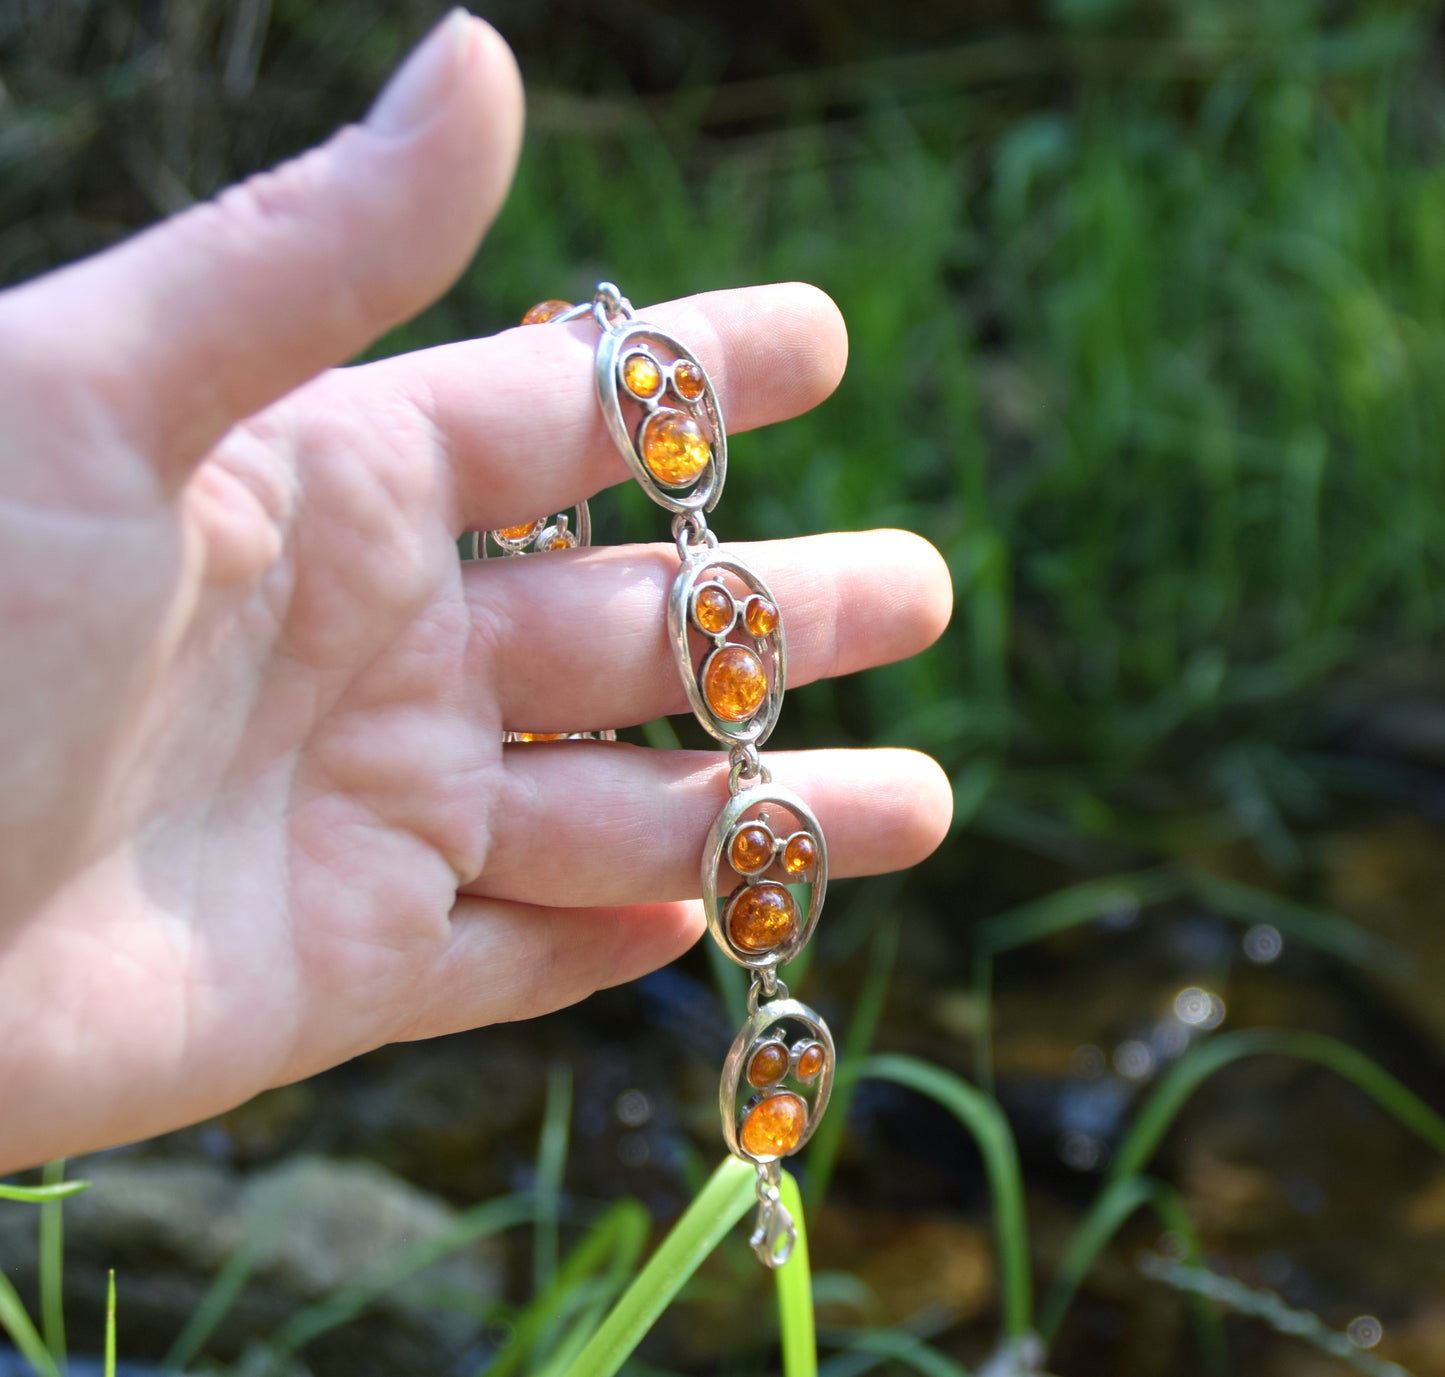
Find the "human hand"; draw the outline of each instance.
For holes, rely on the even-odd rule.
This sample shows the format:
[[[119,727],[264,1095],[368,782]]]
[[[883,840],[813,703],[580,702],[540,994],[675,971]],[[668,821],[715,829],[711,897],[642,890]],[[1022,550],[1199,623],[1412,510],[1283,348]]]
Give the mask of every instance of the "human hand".
[[[567,731],[627,726],[687,707],[666,643],[663,610],[677,559],[673,545],[585,550],[462,566],[455,537],[560,510],[627,475],[595,407],[587,326],[526,328],[377,363],[324,372],[433,299],[461,270],[504,197],[521,135],[521,86],[506,46],[484,23],[455,13],[410,60],[360,127],[101,256],[0,295],[0,702],[0,1171],[169,1129],[387,1042],[535,1015],[668,962],[699,936],[698,851],[725,794],[726,756],[579,742],[502,747],[502,730]],[[858,669],[921,650],[948,620],[949,578],[932,548],[899,532],[772,542],[743,552],[776,592],[788,630],[790,683]],[[841,376],[847,340],[833,304],[812,288],[781,286],[701,296],[641,313],[691,344],[714,378],[731,431],[787,418],[823,399]],[[949,818],[948,786],[934,763],[907,751],[768,753],[775,778],[809,798],[827,835],[834,876],[908,866],[937,845]]]

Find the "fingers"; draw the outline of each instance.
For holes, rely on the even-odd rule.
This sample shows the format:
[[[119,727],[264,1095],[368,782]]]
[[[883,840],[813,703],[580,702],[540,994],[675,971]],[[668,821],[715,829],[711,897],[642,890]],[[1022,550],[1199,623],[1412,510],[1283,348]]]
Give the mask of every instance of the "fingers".
[[[359,407],[395,414],[398,404],[420,410],[449,447],[456,494],[455,530],[494,529],[550,514],[627,477],[626,464],[605,432],[594,389],[593,362],[597,332],[590,320],[571,324],[520,327],[493,337],[450,345],[345,371],[336,381]],[[711,293],[640,310],[638,315],[678,337],[697,353],[715,384],[728,431],[739,432],[797,415],[824,400],[840,380],[847,357],[847,333],[835,304],[816,288],[795,283]]]
[[[463,571],[475,631],[473,681],[495,683],[507,729],[542,733],[628,726],[689,708],[666,633],[665,606],[679,563],[671,546],[630,546],[473,563]],[[932,545],[905,531],[876,531],[727,546],[761,575],[778,602],[787,639],[788,687],[908,657],[930,645],[947,625],[952,604],[947,566]]]
[[[461,897],[452,914],[453,935],[443,961],[429,983],[427,998],[415,1004],[415,1016],[392,1035],[399,1040],[421,1039],[492,1023],[534,1017],[571,1004],[600,989],[635,979],[677,958],[695,942],[706,927],[697,902],[593,908],[545,909],[533,905]]]
[[[164,480],[176,484],[228,426],[357,350],[440,294],[463,268],[506,194],[523,124],[520,82],[509,50],[491,27],[458,9],[443,20],[388,85],[362,125],[344,128],[327,143],[88,261],[30,284],[0,300],[0,375],[10,370],[8,341],[23,341],[25,376],[44,368],[98,389],[136,448],[156,456]]]
[[[701,844],[727,797],[727,759],[719,753],[655,751],[606,743],[533,743],[508,751],[506,784],[496,792],[485,876],[465,892],[550,906],[609,905],[670,900],[699,895]],[[910,750],[764,753],[774,782],[797,792],[815,811],[827,841],[830,876],[840,878],[903,869],[923,859],[942,841],[952,818],[952,798],[946,776],[932,759]]]

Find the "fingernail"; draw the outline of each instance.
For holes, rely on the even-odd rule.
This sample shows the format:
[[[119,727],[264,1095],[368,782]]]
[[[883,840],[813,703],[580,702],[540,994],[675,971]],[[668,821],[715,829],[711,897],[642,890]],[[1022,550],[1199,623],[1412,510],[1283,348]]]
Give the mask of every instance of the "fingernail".
[[[366,117],[367,127],[386,137],[405,136],[425,122],[445,101],[471,26],[471,16],[459,6],[451,10],[412,53],[383,89]]]

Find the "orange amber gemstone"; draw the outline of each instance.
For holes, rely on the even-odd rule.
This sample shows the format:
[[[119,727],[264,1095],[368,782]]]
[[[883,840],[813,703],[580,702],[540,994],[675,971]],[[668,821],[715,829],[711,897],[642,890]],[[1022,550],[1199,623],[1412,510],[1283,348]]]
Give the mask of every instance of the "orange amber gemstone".
[[[548,322],[572,308],[572,303],[555,299],[550,299],[535,304],[523,316],[521,324],[526,325],[540,324]]]
[[[494,534],[500,539],[515,543],[524,541],[534,533],[540,523],[535,521],[497,529]]]
[[[708,705],[718,717],[731,722],[743,722],[755,714],[765,701],[768,687],[766,671],[757,655],[745,647],[737,645],[726,645],[710,655],[703,668],[703,692]]]
[[[784,852],[784,868],[791,875],[800,875],[812,868],[817,858],[817,850],[814,841],[808,834],[799,832],[787,840]]]
[[[521,742],[550,741],[561,740],[565,738],[566,733],[540,733],[518,732],[515,739]]]
[[[706,467],[711,457],[711,447],[698,424],[683,412],[663,409],[652,416],[644,428],[641,447],[644,460],[651,473],[663,484],[674,487],[684,486],[696,478]]]
[[[627,356],[623,366],[623,379],[627,388],[638,397],[649,398],[656,394],[662,384],[662,373],[656,361],[648,354],[639,352]]]
[[[776,629],[779,620],[776,606],[765,598],[756,595],[748,599],[744,611],[744,621],[749,633],[755,637],[762,638]]]
[[[726,632],[734,620],[735,606],[731,595],[722,586],[711,585],[702,587],[697,593],[694,604],[694,617],[699,627],[707,633],[716,635]]]
[[[777,1083],[786,1074],[789,1064],[789,1054],[783,1043],[777,1041],[766,1043],[758,1048],[750,1060],[747,1072],[747,1078],[752,1087],[761,1088]]]
[[[823,1045],[815,1043],[804,1048],[798,1059],[797,1070],[798,1078],[806,1082],[814,1079],[823,1068],[826,1059]]]
[[[727,919],[728,933],[734,945],[742,951],[753,953],[767,952],[783,944],[795,934],[798,922],[797,904],[785,886],[771,881],[764,881],[758,884],[744,887],[734,894],[729,906]]]
[[[673,376],[676,389],[681,396],[690,401],[695,400],[702,395],[706,385],[700,369],[686,361],[680,361],[676,366]]]
[[[573,548],[577,545],[577,538],[569,532],[565,533],[554,533],[551,538],[547,541],[545,549],[549,551]]]
[[[766,1096],[749,1111],[739,1132],[739,1140],[745,1152],[756,1158],[775,1158],[793,1151],[800,1142],[807,1123],[807,1111],[804,1102],[798,1095],[785,1091]]]
[[[768,828],[758,823],[745,824],[734,835],[730,850],[730,862],[733,869],[741,874],[753,874],[765,870],[772,862],[774,851],[774,839]]]

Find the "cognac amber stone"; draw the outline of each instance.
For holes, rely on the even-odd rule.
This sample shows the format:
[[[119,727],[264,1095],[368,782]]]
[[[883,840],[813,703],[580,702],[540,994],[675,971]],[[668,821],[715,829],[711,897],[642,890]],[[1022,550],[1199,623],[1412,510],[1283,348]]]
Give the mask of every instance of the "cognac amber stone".
[[[652,474],[663,484],[674,487],[684,486],[696,478],[706,467],[711,458],[711,447],[698,424],[683,412],[663,409],[649,419],[644,429],[641,448],[644,461]]]
[[[540,733],[520,732],[516,734],[516,739],[521,742],[548,741],[557,741],[565,738],[566,733]]]
[[[774,853],[774,837],[766,826],[759,823],[749,823],[740,828],[734,835],[730,849],[730,862],[733,869],[741,874],[753,874],[763,871],[771,864]]]
[[[571,533],[558,533],[554,532],[544,548],[549,551],[568,549],[576,547],[578,539]]]
[[[548,322],[572,308],[572,303],[555,299],[550,299],[535,304],[523,316],[521,324],[526,325],[540,324]]]
[[[676,366],[673,376],[675,388],[681,396],[690,401],[695,400],[702,395],[706,385],[701,370],[689,362],[681,361]]]
[[[739,950],[750,953],[761,953],[773,950],[793,937],[798,927],[798,911],[796,903],[786,887],[773,881],[764,881],[755,885],[745,886],[734,895],[729,906],[727,921],[729,937]]]
[[[748,632],[753,636],[759,638],[765,637],[775,630],[778,624],[778,610],[772,602],[760,596],[755,595],[749,599],[745,606],[744,619]]]
[[[662,373],[656,361],[647,353],[635,353],[628,356],[623,365],[623,379],[626,386],[635,396],[649,398],[655,395],[662,385]]]
[[[538,521],[534,521],[497,529],[494,534],[500,539],[514,543],[524,541],[534,533],[539,525]]]
[[[788,839],[784,851],[784,868],[791,875],[800,875],[812,868],[817,858],[817,849],[812,837],[805,833],[799,832]]]
[[[807,1122],[807,1109],[800,1096],[786,1091],[766,1096],[747,1113],[739,1134],[740,1145],[751,1156],[757,1158],[773,1158],[788,1154],[799,1145]]]
[[[707,585],[698,591],[694,604],[694,617],[699,627],[705,632],[715,635],[726,632],[734,620],[735,606],[732,598],[725,588],[715,585]]]
[[[804,1048],[798,1059],[797,1070],[798,1078],[806,1082],[814,1079],[825,1066],[825,1053],[822,1045],[815,1043]]]
[[[731,722],[742,722],[753,716],[763,704],[767,694],[767,676],[761,661],[755,653],[743,646],[725,645],[710,656],[703,669],[703,694],[710,708],[718,717]]]
[[[761,1088],[772,1085],[783,1078],[789,1067],[789,1054],[783,1043],[774,1041],[766,1043],[757,1049],[748,1063],[747,1078],[752,1087]]]

